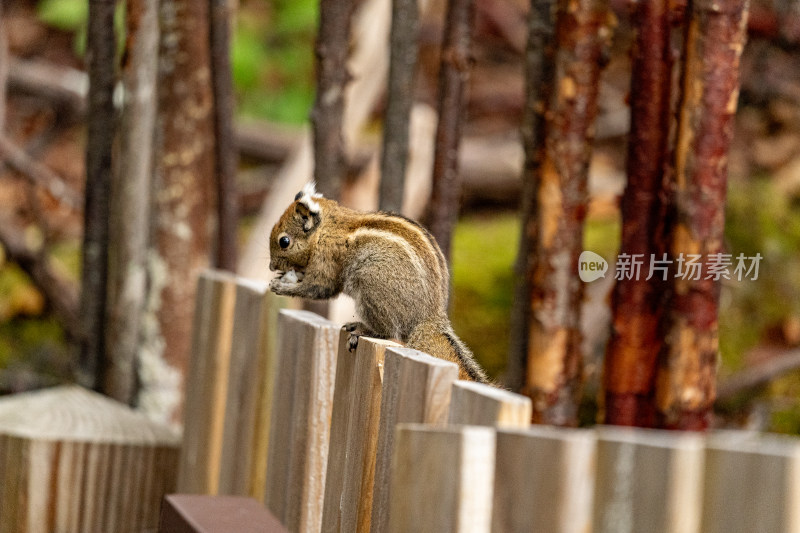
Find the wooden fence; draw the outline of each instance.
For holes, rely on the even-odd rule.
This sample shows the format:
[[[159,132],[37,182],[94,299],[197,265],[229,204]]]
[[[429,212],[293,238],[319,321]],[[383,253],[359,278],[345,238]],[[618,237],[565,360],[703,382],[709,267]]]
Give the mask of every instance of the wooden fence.
[[[155,531],[160,498],[176,486],[179,493],[244,496],[260,501],[290,532],[366,532],[727,533],[800,533],[800,439],[740,432],[687,433],[605,427],[572,430],[530,425],[530,399],[485,385],[459,381],[456,365],[386,341],[362,338],[354,354],[347,350],[347,336],[338,325],[309,312],[280,309],[286,302],[274,297],[264,284],[207,271],[199,282],[182,443],[168,430],[109,400],[73,387],[0,399],[0,532],[58,532]],[[191,524],[220,524],[234,506],[257,522],[254,531],[281,531],[243,498],[172,498],[165,503],[161,532],[201,531]]]
[[[363,338],[354,354],[346,349],[347,336],[337,325],[307,311],[277,310],[278,303],[263,286],[210,273],[201,278],[198,302],[214,309],[197,313],[195,356],[189,392],[186,427],[178,491],[247,495],[260,499],[291,532],[445,532],[450,531],[643,533],[800,532],[800,439],[739,432],[686,433],[609,427],[566,429],[530,425],[530,399],[488,386],[459,381],[455,365],[390,342]],[[263,398],[263,390],[274,392],[271,401]],[[221,306],[225,297],[236,300]]]

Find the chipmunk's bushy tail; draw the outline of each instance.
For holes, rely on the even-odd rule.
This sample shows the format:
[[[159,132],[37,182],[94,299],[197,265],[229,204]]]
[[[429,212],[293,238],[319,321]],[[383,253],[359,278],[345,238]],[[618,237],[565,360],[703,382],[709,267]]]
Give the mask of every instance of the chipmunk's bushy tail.
[[[472,353],[464,344],[454,332],[450,323],[445,317],[420,323],[411,333],[406,344],[410,348],[415,349],[436,357],[456,363],[459,368],[459,379],[468,380],[487,384],[491,382],[484,371],[476,361]]]

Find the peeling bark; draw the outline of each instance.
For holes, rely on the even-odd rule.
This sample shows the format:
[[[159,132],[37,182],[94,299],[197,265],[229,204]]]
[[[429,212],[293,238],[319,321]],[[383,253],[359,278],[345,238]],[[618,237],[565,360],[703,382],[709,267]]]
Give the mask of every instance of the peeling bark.
[[[738,97],[740,56],[746,39],[748,0],[733,0],[721,3],[713,0],[692,0],[683,67],[682,95],[674,163],[676,183],[676,223],[670,235],[671,254],[701,254],[705,262],[707,255],[723,252],[724,213],[727,179],[727,155],[733,133],[733,123]],[[705,268],[699,280],[675,279],[668,320],[667,343],[657,376],[656,399],[660,422],[664,427],[695,430],[708,428],[715,392],[715,383],[718,354],[718,310],[720,282],[707,278]]]
[[[152,239],[148,262],[148,294],[139,372],[141,387],[138,399],[138,406],[155,418],[175,422],[180,416],[184,376],[188,362],[191,340],[191,328],[197,276],[202,269],[208,267],[217,229],[214,174],[213,113],[209,42],[209,6],[207,0],[161,0],[159,13],[161,33],[159,41],[159,89],[151,227]]]
[[[350,80],[350,74],[347,65],[349,52],[351,19],[355,6],[354,0],[320,0],[319,28],[316,49],[317,64],[316,68],[317,86],[316,97],[311,115],[314,139],[314,176],[319,191],[329,198],[339,198],[346,169],[346,155],[342,129],[344,110],[345,89]]]
[[[79,382],[91,388],[99,388],[99,379],[106,361],[105,345],[106,303],[108,269],[107,265],[110,209],[109,205],[112,150],[115,127],[115,115],[113,101],[115,78],[115,55],[114,12],[115,4],[113,0],[90,0],[89,5],[86,58],[89,81],[87,129],[86,178],[84,208],[84,233],[82,249],[82,262],[80,312],[82,324],[78,376]]]
[[[533,418],[535,422],[563,425],[576,425],[582,378],[582,355],[580,349],[579,317],[583,288],[578,275],[578,258],[582,250],[583,226],[587,208],[588,168],[593,137],[593,124],[597,111],[598,82],[610,35],[608,4],[605,0],[559,0],[556,18],[555,80],[553,90],[544,112],[546,139],[537,156],[538,164],[533,178],[536,188],[534,214],[535,239],[530,251],[534,256],[529,274],[531,287],[526,392],[533,400]]]
[[[141,339],[141,323],[144,310],[147,280],[146,265],[150,218],[152,154],[156,109],[156,88],[158,57],[158,0],[128,0],[126,7],[127,36],[125,58],[121,71],[123,95],[111,193],[111,205],[108,290],[109,294],[106,348],[108,355],[108,365],[101,380],[102,391],[107,395],[129,405],[134,403],[137,391],[136,359]]]
[[[474,0],[448,0],[438,83],[438,109],[439,119],[436,132],[432,182],[432,191],[429,209],[429,225],[445,256],[449,260],[453,227],[457,220],[460,204],[461,183],[458,166],[458,157],[462,126],[466,112],[465,105],[466,91],[472,59],[471,52],[471,35],[474,19]]]
[[[380,209],[386,211],[401,212],[402,207],[406,169],[408,160],[409,126],[414,95],[414,84],[418,53],[419,13],[418,0],[393,0],[390,40],[390,63],[387,92],[387,104],[384,121],[383,144],[381,162],[380,195]]]
[[[628,142],[627,169],[627,183],[621,202],[622,226],[620,254],[641,254],[645,262],[651,257],[662,258],[667,249],[665,221],[667,213],[669,183],[665,174],[669,152],[669,136],[672,113],[673,62],[670,43],[671,17],[669,0],[654,0],[635,4],[633,18],[636,34],[632,56],[631,107],[631,127]],[[662,313],[668,293],[669,280],[656,275],[649,280],[643,275],[632,279],[624,278],[616,281],[612,298],[613,328],[606,354],[604,372],[605,398],[605,420],[608,424],[652,427],[655,423],[655,381],[658,357],[663,345]]]

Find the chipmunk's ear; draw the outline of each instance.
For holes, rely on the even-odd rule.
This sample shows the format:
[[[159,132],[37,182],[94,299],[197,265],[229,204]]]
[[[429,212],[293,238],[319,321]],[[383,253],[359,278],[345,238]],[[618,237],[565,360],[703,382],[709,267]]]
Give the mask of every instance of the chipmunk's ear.
[[[296,204],[296,215],[299,216],[302,222],[302,226],[305,233],[309,233],[318,226],[320,219],[319,209],[314,213],[305,202],[299,201]],[[318,203],[314,202],[318,206]]]
[[[311,181],[305,185],[301,191],[295,196],[297,214],[302,218],[304,231],[307,233],[311,232],[320,222],[321,205],[315,200],[323,197],[322,194],[318,193],[315,188],[315,182]]]
[[[320,210],[320,206],[316,199],[323,197],[322,194],[317,192],[315,188],[315,182],[310,180],[295,197],[295,201],[305,205],[310,212],[319,214]]]

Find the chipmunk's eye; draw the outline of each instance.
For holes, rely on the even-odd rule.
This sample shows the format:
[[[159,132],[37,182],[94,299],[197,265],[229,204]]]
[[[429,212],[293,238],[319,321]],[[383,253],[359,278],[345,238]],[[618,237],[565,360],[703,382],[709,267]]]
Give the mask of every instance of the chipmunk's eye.
[[[291,243],[291,240],[289,236],[285,235],[281,237],[280,236],[279,242],[278,240],[279,246],[283,249],[285,249],[289,247]]]

